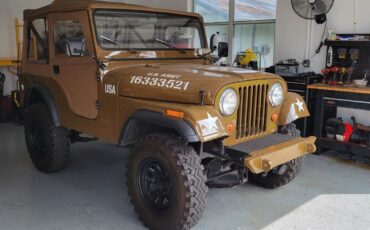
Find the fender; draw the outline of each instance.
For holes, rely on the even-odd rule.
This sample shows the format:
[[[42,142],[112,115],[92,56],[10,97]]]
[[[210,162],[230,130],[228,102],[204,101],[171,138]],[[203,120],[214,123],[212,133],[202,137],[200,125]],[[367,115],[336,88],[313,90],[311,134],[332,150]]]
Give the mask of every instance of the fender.
[[[199,142],[200,140],[196,132],[190,124],[183,120],[171,118],[167,117],[162,113],[145,110],[139,110],[134,112],[125,124],[121,132],[120,137],[118,144],[120,146],[124,146],[135,142],[141,135],[140,131],[144,129],[150,130],[152,132],[156,132],[169,129],[175,131],[183,138],[189,142]]]
[[[48,89],[44,85],[40,84],[32,84],[31,86],[27,88],[25,95],[24,104],[26,111],[28,107],[33,104],[41,102],[45,103],[49,110],[54,124],[57,127],[61,125],[55,102],[52,95]]]
[[[303,97],[295,93],[288,92],[286,96],[285,100],[280,111],[279,119],[278,121],[278,125],[281,126],[288,124],[289,124],[300,118],[302,118],[310,116],[310,114],[304,99],[303,98]]]

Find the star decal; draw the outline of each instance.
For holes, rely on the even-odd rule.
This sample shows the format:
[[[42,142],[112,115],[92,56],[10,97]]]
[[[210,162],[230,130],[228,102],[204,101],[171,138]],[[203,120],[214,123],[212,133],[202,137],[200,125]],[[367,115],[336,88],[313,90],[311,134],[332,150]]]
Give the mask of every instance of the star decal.
[[[208,113],[207,112],[208,119],[205,119],[203,125],[206,125],[207,129],[211,129],[210,130],[214,129],[218,129],[217,122],[218,118],[217,117],[213,117]]]
[[[207,114],[207,118],[203,120],[199,121],[198,122],[199,126],[200,125],[202,132],[203,135],[205,136],[213,134],[218,132],[219,128],[218,127],[218,117],[212,117],[208,112]]]
[[[303,107],[304,103],[305,102],[301,102],[297,97],[297,102],[294,104],[297,105],[299,112],[303,112],[304,110],[304,105]]]

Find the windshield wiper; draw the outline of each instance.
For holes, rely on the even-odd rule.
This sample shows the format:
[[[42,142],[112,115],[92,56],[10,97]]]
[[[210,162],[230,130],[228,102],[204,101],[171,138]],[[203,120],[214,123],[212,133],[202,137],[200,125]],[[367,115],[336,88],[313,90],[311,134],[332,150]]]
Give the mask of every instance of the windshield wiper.
[[[113,44],[122,46],[124,44],[122,44],[111,39],[102,35],[99,35],[100,39],[101,37],[102,39],[107,41]]]
[[[170,48],[176,49],[177,50],[182,53],[186,53],[186,51],[180,48],[178,48],[174,45],[170,43],[157,38],[154,40]]]
[[[99,35],[100,39],[101,37],[102,39],[107,41],[113,44],[123,46],[123,44],[113,40],[102,35]],[[135,50],[129,48],[128,51],[132,54],[136,54],[139,53]]]

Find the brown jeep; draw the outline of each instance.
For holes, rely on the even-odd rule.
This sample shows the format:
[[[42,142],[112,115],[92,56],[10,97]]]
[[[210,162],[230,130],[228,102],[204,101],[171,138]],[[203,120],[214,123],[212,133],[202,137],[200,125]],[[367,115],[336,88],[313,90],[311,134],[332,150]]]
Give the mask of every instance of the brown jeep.
[[[287,92],[287,85],[279,76],[248,70],[213,65],[210,57],[202,17],[198,14],[157,9],[134,5],[82,0],[57,0],[44,8],[24,11],[24,40],[21,79],[25,87],[25,97],[24,106],[26,111],[25,134],[27,146],[32,160],[37,169],[49,173],[63,169],[68,163],[71,143],[100,139],[122,146],[129,146],[131,151],[127,164],[127,183],[129,195],[137,213],[145,225],[152,229],[189,229],[198,222],[204,210],[208,187],[229,187],[249,182],[268,188],[274,188],[290,182],[300,171],[303,155],[315,152],[314,137],[302,138],[292,122],[299,118],[310,116],[305,103],[299,95]]]

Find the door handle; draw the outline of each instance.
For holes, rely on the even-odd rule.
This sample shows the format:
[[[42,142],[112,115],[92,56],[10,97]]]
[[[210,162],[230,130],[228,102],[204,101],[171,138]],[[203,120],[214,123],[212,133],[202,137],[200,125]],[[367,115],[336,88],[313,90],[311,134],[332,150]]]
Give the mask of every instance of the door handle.
[[[60,70],[59,65],[55,65],[54,64],[53,69],[54,74],[59,74],[60,72]]]

